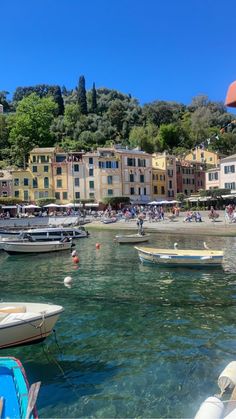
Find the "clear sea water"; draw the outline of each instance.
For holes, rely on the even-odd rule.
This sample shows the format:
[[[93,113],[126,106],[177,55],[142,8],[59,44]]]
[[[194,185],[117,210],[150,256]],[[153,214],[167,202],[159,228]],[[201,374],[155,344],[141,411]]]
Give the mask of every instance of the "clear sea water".
[[[168,268],[140,264],[136,251],[132,245],[118,245],[113,242],[115,232],[91,232],[91,237],[76,242],[80,262],[78,267],[73,264],[69,253],[29,256],[10,256],[0,253],[0,282],[1,298],[5,301],[23,301],[48,302],[63,305],[65,309],[56,326],[56,333],[41,344],[1,351],[0,356],[9,355],[19,358],[25,367],[30,383],[40,380],[42,384],[38,400],[38,412],[40,418],[145,418],[186,418],[193,417],[201,403],[206,397],[217,392],[217,377],[229,361],[236,360],[236,271],[235,260],[236,238],[211,237],[206,241],[211,248],[225,250],[224,270]],[[180,248],[203,248],[201,236],[170,236],[153,233],[150,244],[159,247],[172,247],[177,240]],[[63,279],[69,275],[73,277],[73,285],[70,290],[64,286]],[[98,251],[95,245],[101,242],[101,247]]]

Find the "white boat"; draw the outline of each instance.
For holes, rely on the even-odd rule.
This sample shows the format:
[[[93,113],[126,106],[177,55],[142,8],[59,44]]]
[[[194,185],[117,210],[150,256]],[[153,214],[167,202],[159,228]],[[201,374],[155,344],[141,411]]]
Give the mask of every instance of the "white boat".
[[[13,302],[8,302],[6,303],[0,303],[0,349],[28,344],[36,343],[44,340],[48,336],[50,335],[59,316],[64,310],[62,306],[48,304],[34,303],[27,303],[21,302],[17,303]]]
[[[10,241],[1,243],[1,248],[5,251],[10,254],[27,254],[38,253],[36,254],[44,253],[61,251],[65,250],[69,250],[72,248],[73,244],[71,239],[68,239],[68,241],[37,241],[39,242],[33,241]]]
[[[109,224],[117,222],[117,218],[115,217],[106,217],[108,218],[104,218],[101,220],[103,224]]]
[[[134,247],[137,249],[139,257],[142,262],[147,262],[161,265],[176,266],[199,267],[197,266],[212,267],[218,267],[222,265],[224,255],[223,251],[209,250],[189,250],[181,249],[183,250],[175,249],[162,249],[147,247]]]
[[[116,235],[114,241],[118,243],[133,243],[146,242],[149,240],[150,236],[149,234],[131,234],[129,235]]]
[[[11,238],[13,237],[18,238],[20,234],[25,233],[30,235],[34,239],[38,241],[41,240],[59,240],[65,237],[70,237],[74,239],[83,238],[88,237],[89,233],[83,226],[79,227],[69,227],[71,228],[65,227],[66,228],[60,227],[54,227],[36,228],[28,229],[23,231],[5,230],[0,231],[0,239],[5,238]]]

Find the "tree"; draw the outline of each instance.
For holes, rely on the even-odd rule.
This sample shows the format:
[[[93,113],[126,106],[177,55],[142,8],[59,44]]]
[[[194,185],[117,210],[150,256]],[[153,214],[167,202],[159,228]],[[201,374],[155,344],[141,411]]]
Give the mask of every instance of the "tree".
[[[15,114],[10,121],[10,142],[11,144],[13,161],[19,165],[24,164],[24,160],[29,152],[34,146],[43,147],[53,146],[53,139],[50,128],[57,106],[51,98],[47,97],[40,99],[34,92],[19,102]]]
[[[95,85],[95,83],[93,83],[92,91],[91,106],[91,110],[94,114],[96,112],[97,108],[97,95]]]
[[[115,99],[117,100],[114,100],[109,108],[108,113],[108,118],[112,125],[116,128],[118,136],[120,133],[121,135],[124,120],[125,118],[125,108],[121,100],[119,99]]]
[[[174,147],[177,147],[180,142],[181,130],[176,124],[162,124],[159,129],[158,136],[159,140],[165,150],[166,149],[172,151]]]
[[[7,99],[7,95],[10,93],[6,91],[0,91],[0,104],[4,105],[3,106],[4,113],[5,112],[9,112],[10,110],[10,105]]]
[[[85,80],[84,76],[80,76],[79,80],[78,93],[77,98],[78,96],[78,104],[80,105],[80,109],[82,114],[87,115],[88,111],[87,110],[87,101],[85,85]]]

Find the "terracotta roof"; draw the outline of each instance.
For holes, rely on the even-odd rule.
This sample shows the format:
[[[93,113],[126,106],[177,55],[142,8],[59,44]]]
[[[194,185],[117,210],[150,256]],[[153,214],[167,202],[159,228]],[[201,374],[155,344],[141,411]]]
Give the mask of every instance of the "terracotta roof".
[[[33,149],[30,153],[40,153],[38,154],[47,153],[52,153],[56,151],[56,148],[54,147],[49,147],[41,148],[37,147]]]
[[[225,157],[226,158],[221,159],[221,163],[223,163],[229,161],[236,160],[236,154],[233,154],[233,155]]]

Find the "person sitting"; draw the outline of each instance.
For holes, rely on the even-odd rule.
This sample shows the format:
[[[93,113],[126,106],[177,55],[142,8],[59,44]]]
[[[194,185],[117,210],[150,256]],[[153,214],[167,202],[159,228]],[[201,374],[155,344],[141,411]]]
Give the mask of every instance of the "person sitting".
[[[202,218],[200,213],[198,210],[195,214],[195,221],[198,222],[202,222]]]
[[[186,216],[184,220],[186,222],[191,222],[192,220],[193,215],[192,211],[187,211]]]

